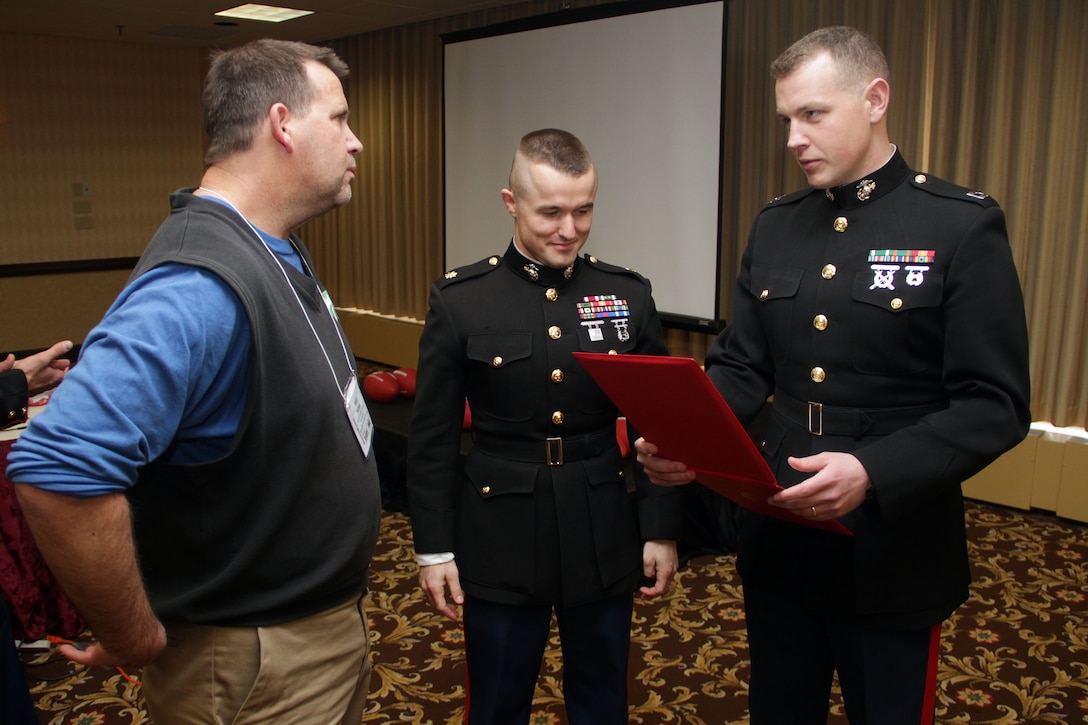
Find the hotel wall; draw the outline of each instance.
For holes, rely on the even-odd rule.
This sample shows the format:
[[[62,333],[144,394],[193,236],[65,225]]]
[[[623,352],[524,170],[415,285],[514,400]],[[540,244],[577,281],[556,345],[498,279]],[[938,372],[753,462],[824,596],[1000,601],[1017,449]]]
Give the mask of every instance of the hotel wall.
[[[137,257],[168,211],[168,196],[175,188],[198,183],[202,169],[203,141],[200,119],[200,92],[208,52],[199,48],[154,46],[0,32],[0,252],[0,265],[65,262]],[[81,341],[128,278],[128,269],[98,270],[27,276],[0,276],[0,299],[3,305],[0,350],[22,350],[43,347],[63,337]]]

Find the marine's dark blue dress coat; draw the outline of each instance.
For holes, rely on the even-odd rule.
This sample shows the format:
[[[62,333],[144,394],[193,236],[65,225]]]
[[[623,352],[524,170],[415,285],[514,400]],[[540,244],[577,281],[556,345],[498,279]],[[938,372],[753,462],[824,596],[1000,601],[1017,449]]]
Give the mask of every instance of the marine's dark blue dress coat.
[[[639,274],[586,256],[564,271],[532,264],[511,245],[507,252],[451,272],[431,287],[429,311],[421,341],[416,395],[409,444],[408,483],[416,553],[454,552],[462,587],[471,595],[508,604],[549,603],[571,606],[633,589],[642,574],[642,540],[678,537],[681,520],[678,490],[656,488],[638,474],[636,486],[625,478],[615,432],[618,411],[571,355],[573,351],[668,354],[648,281]],[[474,446],[461,473],[458,460],[464,399],[470,403]],[[548,438],[562,438],[563,465],[555,465],[559,445]]]
[[[1023,302],[1001,208],[990,197],[911,170],[897,152],[885,167],[869,177],[837,189],[800,192],[771,202],[754,220],[735,293],[734,319],[708,352],[707,371],[742,421],[750,421],[771,393],[775,401],[763,450],[783,486],[808,478],[787,466],[786,456],[804,456],[826,450],[854,452],[871,477],[875,499],[841,520],[857,534],[851,539],[754,517],[744,527],[738,564],[745,580],[784,591],[818,612],[847,614],[884,626],[926,626],[940,621],[967,598],[969,579],[961,483],[1025,436],[1030,420],[1027,334]],[[808,432],[822,421],[809,402],[823,404],[823,436]]]

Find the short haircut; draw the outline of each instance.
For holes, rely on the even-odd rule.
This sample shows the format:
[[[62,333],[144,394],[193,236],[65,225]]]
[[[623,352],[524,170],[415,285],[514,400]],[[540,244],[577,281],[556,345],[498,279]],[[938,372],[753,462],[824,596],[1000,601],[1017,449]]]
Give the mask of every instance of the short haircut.
[[[524,192],[524,178],[523,163],[543,163],[571,177],[579,177],[593,169],[593,164],[588,151],[584,144],[575,136],[569,132],[557,129],[542,129],[528,133],[522,137],[514,157],[509,180],[509,187],[516,195]]]
[[[261,39],[236,48],[214,53],[204,86],[202,102],[204,128],[210,141],[204,162],[209,166],[251,147],[256,130],[273,104],[282,102],[294,113],[305,115],[309,110],[314,94],[306,69],[307,60],[325,64],[342,82],[348,75],[348,67],[331,49],[292,41]]]
[[[884,52],[868,35],[852,27],[832,26],[815,30],[794,43],[770,64],[770,73],[775,80],[788,76],[802,64],[825,52],[829,53],[839,71],[840,82],[843,88],[861,91],[875,78],[889,79],[890,71]]]

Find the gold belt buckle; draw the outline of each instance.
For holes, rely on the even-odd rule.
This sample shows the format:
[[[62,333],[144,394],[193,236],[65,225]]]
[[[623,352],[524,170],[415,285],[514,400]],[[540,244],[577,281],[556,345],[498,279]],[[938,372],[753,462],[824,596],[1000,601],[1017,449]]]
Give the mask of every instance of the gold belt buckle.
[[[546,464],[549,466],[559,466],[563,465],[563,441],[561,437],[550,437],[546,439]]]
[[[823,407],[821,403],[808,401],[808,432],[813,435],[822,436],[822,412]]]

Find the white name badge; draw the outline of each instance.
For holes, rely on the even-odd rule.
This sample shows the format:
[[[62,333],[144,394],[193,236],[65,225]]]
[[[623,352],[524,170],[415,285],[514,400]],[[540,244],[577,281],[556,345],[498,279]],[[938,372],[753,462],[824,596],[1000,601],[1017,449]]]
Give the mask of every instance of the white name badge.
[[[347,391],[344,395],[345,407],[348,417],[358,442],[365,456],[369,456],[373,441],[374,426],[359,385],[357,375],[352,375]]]

